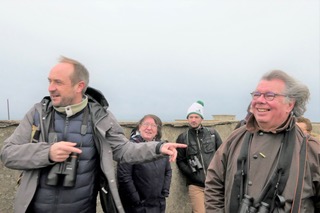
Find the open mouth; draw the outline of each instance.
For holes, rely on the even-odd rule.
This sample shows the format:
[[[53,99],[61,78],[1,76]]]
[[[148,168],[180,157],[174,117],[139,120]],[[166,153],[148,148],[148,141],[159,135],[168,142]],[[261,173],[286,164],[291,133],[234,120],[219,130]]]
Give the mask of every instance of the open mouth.
[[[56,98],[60,96],[58,95],[51,94],[51,98]]]

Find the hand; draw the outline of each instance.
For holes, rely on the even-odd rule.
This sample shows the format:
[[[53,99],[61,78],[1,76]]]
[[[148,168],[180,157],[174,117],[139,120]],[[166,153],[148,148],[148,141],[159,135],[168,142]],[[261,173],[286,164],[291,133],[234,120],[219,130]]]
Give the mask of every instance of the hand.
[[[186,148],[187,146],[186,144],[174,143],[163,143],[160,149],[160,152],[163,154],[169,155],[170,156],[169,161],[171,162],[175,161],[175,160],[177,156],[177,152],[176,148]]]
[[[60,141],[62,142],[57,142],[52,144],[49,151],[49,159],[55,162],[62,162],[66,160],[72,152],[79,153],[79,154],[83,151],[80,149],[73,146],[76,146],[77,144],[78,143]]]

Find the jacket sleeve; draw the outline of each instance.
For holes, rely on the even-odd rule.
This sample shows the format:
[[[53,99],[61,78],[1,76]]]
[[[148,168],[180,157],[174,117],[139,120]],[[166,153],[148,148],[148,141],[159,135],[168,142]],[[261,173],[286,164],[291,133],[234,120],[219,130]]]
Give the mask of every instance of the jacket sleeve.
[[[124,163],[122,164],[118,164],[118,169],[117,173],[119,186],[119,190],[122,199],[129,199],[128,201],[133,205],[138,205],[140,202],[140,197],[138,192],[135,186],[132,175],[133,173],[134,165],[128,163]]]
[[[188,164],[187,153],[187,149],[185,149],[177,148],[177,154],[176,163],[179,169],[183,175],[187,177],[191,177],[192,176],[192,172]],[[183,139],[183,134],[180,134],[176,141],[178,143],[186,144]]]
[[[162,155],[156,153],[156,148],[159,142],[138,143],[134,143],[130,142],[125,136],[122,128],[115,118],[112,113],[108,111],[108,115],[106,116],[97,123],[96,128],[99,133],[98,136],[101,137],[100,140],[103,143],[108,143],[111,149],[109,150],[101,150],[104,152],[112,152],[113,155],[113,159],[119,163],[132,163],[132,164],[150,161],[162,157]]]
[[[49,160],[49,150],[50,146],[47,142],[41,141],[37,143],[30,143],[31,139],[33,122],[33,117],[35,113],[35,107],[30,109],[12,135],[4,141],[4,145],[1,152],[1,159],[5,166],[12,169],[23,170],[41,168],[47,166],[51,164]]]
[[[164,197],[168,197],[169,195],[170,188],[172,175],[172,170],[171,165],[168,159],[166,158],[165,157],[166,165],[165,172],[165,176],[162,192],[162,194]]]
[[[310,169],[311,173],[312,185],[313,183],[314,194],[312,198],[314,204],[315,212],[320,212],[320,152],[319,154],[320,146],[320,142],[315,138],[313,137],[309,138],[307,145],[308,145],[307,151],[308,149],[308,162]]]
[[[216,140],[216,150],[219,148],[222,143],[222,140],[218,132],[214,129],[214,133]]]
[[[225,212],[224,208],[224,194],[225,188],[224,184],[225,169],[226,161],[224,157],[224,152],[225,144],[222,144],[222,146],[216,152],[208,168],[207,173],[205,184],[205,200],[206,212],[209,213],[213,212],[216,213],[223,213]]]

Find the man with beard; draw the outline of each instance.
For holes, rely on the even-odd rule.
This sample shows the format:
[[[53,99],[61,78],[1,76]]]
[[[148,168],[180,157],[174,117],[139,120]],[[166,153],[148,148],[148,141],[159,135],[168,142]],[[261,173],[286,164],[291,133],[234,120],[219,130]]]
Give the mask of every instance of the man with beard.
[[[216,150],[218,149],[222,142],[220,136],[216,130],[212,128],[203,127],[202,123],[204,115],[203,111],[204,103],[201,101],[197,101],[191,105],[188,109],[187,114],[187,118],[189,126],[189,129],[185,132],[179,135],[176,141],[178,143],[185,144],[189,147],[186,149],[178,149],[177,161],[176,162],[179,169],[186,179],[186,183],[188,187],[188,192],[192,207],[193,213],[205,213],[204,198],[204,186],[207,168]]]
[[[50,96],[44,97],[41,103],[37,103],[27,113],[14,132],[4,143],[1,153],[1,159],[6,167],[23,171],[14,206],[16,213],[33,213],[52,212],[57,213],[74,212],[89,213],[96,212],[96,200],[99,189],[102,197],[108,196],[109,199],[102,199],[103,208],[105,212],[124,212],[119,196],[117,187],[113,161],[137,163],[160,158],[165,154],[170,156],[171,161],[175,160],[177,152],[175,147],[186,147],[184,145],[173,143],[152,142],[144,143],[131,143],[124,135],[122,128],[108,108],[108,103],[102,93],[88,86],[89,80],[89,72],[82,64],[75,60],[61,56],[59,63],[52,68],[48,76],[48,89]],[[100,183],[103,179],[104,184],[102,189]]]

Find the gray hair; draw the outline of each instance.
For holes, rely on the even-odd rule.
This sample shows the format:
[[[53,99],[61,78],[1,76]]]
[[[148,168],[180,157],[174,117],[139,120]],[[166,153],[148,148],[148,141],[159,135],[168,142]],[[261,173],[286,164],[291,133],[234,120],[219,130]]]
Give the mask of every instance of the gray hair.
[[[298,117],[303,115],[306,110],[306,105],[308,102],[310,97],[310,93],[308,87],[295,79],[291,76],[290,76],[286,73],[280,70],[272,70],[264,75],[261,79],[262,80],[266,80],[268,81],[276,79],[282,80],[285,84],[285,89],[284,94],[288,97],[285,99],[289,102],[294,100],[296,102],[292,111],[294,115]]]
[[[62,56],[61,56],[59,60],[60,63],[68,63],[73,65],[74,67],[74,71],[72,75],[70,76],[71,80],[72,83],[75,84],[81,81],[84,81],[85,85],[85,86],[82,92],[84,94],[88,86],[89,82],[89,73],[85,66],[83,65],[79,62],[73,59]]]

